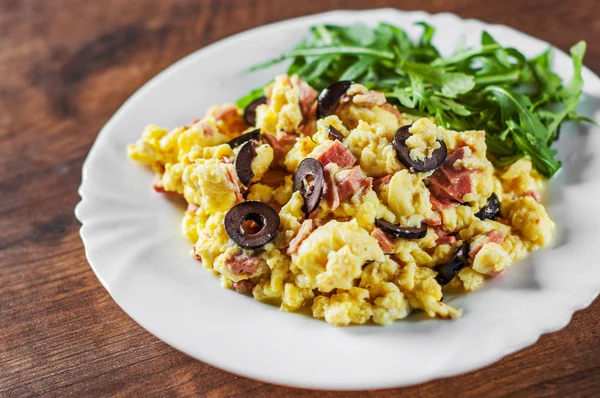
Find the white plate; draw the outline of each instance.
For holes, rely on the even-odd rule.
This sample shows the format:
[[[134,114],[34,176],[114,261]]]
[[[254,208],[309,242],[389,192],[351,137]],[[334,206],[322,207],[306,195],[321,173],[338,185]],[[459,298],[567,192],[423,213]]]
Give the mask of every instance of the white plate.
[[[552,182],[547,200],[548,210],[559,227],[556,247],[535,253],[479,291],[453,299],[452,304],[464,308],[464,316],[456,321],[409,319],[388,327],[362,326],[337,328],[303,315],[285,312],[220,287],[219,280],[188,255],[191,245],[180,233],[181,209],[151,189],[152,172],[127,159],[125,147],[137,139],[145,125],[152,123],[171,128],[201,116],[213,104],[231,101],[284,70],[284,66],[246,76],[239,73],[290,48],[315,23],[351,24],[359,21],[373,25],[383,20],[404,27],[414,36],[421,31],[412,23],[423,20],[438,28],[434,43],[448,55],[464,35],[468,45],[477,45],[482,29],[488,30],[501,44],[516,47],[530,57],[545,50],[548,44],[504,26],[488,25],[475,20],[462,20],[452,14],[431,14],[384,9],[369,11],[341,11],[305,17],[273,24],[239,34],[193,53],[156,76],[127,101],[101,131],[83,167],[83,180],[79,191],[82,198],[76,210],[89,263],[114,300],[143,327],[172,346],[204,362],[238,374],[278,384],[323,389],[369,389],[408,385],[477,369],[534,343],[541,334],[565,327],[574,311],[588,306],[600,291],[600,269],[596,245],[600,244],[600,213],[595,203],[600,195],[600,158],[594,148],[600,148],[600,129],[572,124],[563,130],[559,150],[565,167]],[[584,68],[585,92],[580,108],[584,114],[600,120],[600,80],[589,70]],[[569,57],[557,50],[554,69],[564,79],[570,78],[572,67]]]

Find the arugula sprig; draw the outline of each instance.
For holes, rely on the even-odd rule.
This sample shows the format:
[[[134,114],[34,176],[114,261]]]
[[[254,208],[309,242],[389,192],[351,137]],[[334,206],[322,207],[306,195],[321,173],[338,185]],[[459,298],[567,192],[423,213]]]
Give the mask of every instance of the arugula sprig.
[[[322,25],[314,26],[295,48],[275,59],[256,66],[250,70],[258,70],[291,59],[288,74],[296,74],[319,91],[338,80],[352,80],[384,93],[389,100],[407,113],[434,117],[440,125],[453,130],[485,130],[489,156],[496,166],[501,167],[512,163],[524,156],[528,156],[537,170],[546,177],[551,177],[562,167],[550,145],[558,138],[560,125],[567,120],[593,121],[574,112],[582,91],[583,82],[581,74],[586,45],[582,40],[570,49],[575,71],[571,80],[566,86],[551,70],[551,49],[530,60],[514,48],[501,46],[488,32],[482,32],[481,47],[460,49],[448,58],[442,58],[432,42],[436,29],[424,22],[418,22],[424,31],[415,42],[399,27],[384,23],[372,28],[359,24],[351,26]],[[258,88],[238,100],[238,106],[243,107],[262,94],[262,88]]]

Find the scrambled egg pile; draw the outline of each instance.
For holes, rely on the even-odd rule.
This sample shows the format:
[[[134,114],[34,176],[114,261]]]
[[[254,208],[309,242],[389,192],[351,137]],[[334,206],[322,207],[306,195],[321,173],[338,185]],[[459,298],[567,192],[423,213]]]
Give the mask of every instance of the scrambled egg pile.
[[[313,316],[335,325],[361,324],[371,321],[384,326],[404,317],[419,309],[431,317],[454,318],[461,315],[461,310],[442,302],[443,288],[436,277],[440,266],[448,263],[461,245],[468,244],[468,260],[446,286],[471,292],[529,252],[549,243],[554,225],[540,201],[544,181],[526,157],[503,169],[495,169],[486,156],[485,131],[450,131],[436,125],[433,120],[403,114],[386,102],[384,96],[357,84],[352,85],[331,115],[316,120],[316,92],[299,78],[282,75],[265,89],[266,102],[256,107],[256,126],[247,126],[240,109],[231,104],[213,107],[203,119],[170,131],[154,125],[147,126],[140,139],[128,148],[130,158],[150,166],[157,173],[153,185],[156,191],[181,195],[190,204],[183,218],[183,231],[193,244],[193,254],[205,267],[219,276],[224,287],[253,295],[255,299],[275,304],[287,312],[310,307]],[[224,223],[227,212],[235,205],[248,200],[264,202],[277,211],[281,222],[275,238],[259,249],[244,249],[229,238]],[[300,161],[312,157],[323,163],[327,183],[319,206],[307,216],[303,210],[304,200],[301,192],[293,190],[293,178]],[[397,129],[410,124],[410,136],[405,143],[413,160],[427,159],[444,141],[449,155],[437,171],[416,172],[399,163],[392,141]],[[253,177],[247,188],[238,178],[234,164],[239,148],[230,146],[229,141],[257,128],[263,138],[251,163]],[[417,239],[397,238],[375,226],[376,219],[407,227],[428,226],[425,236]],[[492,219],[476,217],[493,193],[498,197],[500,213]],[[341,141],[331,137],[331,126],[341,134]]]

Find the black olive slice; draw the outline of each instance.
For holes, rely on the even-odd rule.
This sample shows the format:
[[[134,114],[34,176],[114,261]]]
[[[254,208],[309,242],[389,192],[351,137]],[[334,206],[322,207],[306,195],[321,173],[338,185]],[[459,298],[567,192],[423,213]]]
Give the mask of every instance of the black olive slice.
[[[253,159],[257,156],[255,145],[256,145],[255,141],[249,141],[243,144],[238,153],[235,160],[235,167],[237,175],[240,181],[247,187],[248,187],[251,181],[254,176],[252,169],[252,163]]]
[[[255,129],[255,130],[245,133],[229,141],[228,144],[231,148],[234,148],[242,145],[247,142],[251,140],[257,140],[261,139],[261,136],[260,129]]]
[[[255,249],[263,246],[272,240],[275,236],[278,230],[280,223],[280,218],[276,211],[271,207],[259,201],[246,201],[238,204],[228,211],[224,219],[224,224],[226,232],[231,239],[238,245],[243,248],[250,249]],[[258,231],[253,233],[247,233],[244,229],[244,223],[248,221],[252,221],[258,225]]]
[[[266,104],[267,98],[263,96],[256,99],[249,103],[244,110],[243,117],[246,123],[250,126],[255,126],[256,122],[256,108],[262,104]]]
[[[396,133],[392,142],[393,147],[396,151],[398,160],[408,169],[412,169],[417,172],[425,172],[434,170],[443,164],[448,154],[446,145],[443,140],[438,140],[441,146],[438,149],[434,150],[430,157],[426,157],[424,161],[411,159],[410,154],[411,149],[407,146],[405,142],[411,135],[409,131],[410,125],[406,125],[399,128]]]
[[[487,219],[493,219],[497,217],[500,209],[500,203],[498,198],[496,194],[492,193],[488,199],[486,204],[481,208],[479,212],[474,215],[482,220]]]
[[[452,258],[448,263],[439,266],[435,269],[438,273],[435,279],[439,284],[443,286],[449,283],[454,277],[458,271],[465,267],[468,258],[469,246],[468,242],[464,242],[460,248],[456,251]]]
[[[317,119],[321,119],[334,113],[339,101],[353,83],[352,81],[348,81],[339,81],[332,84],[326,88],[322,90],[318,97],[317,115]]]
[[[324,183],[324,170],[322,164],[317,160],[313,158],[307,158],[301,161],[294,176],[293,187],[294,192],[299,190],[304,200],[303,211],[304,209],[305,214],[309,214],[318,207],[323,193]]]
[[[397,238],[416,239],[420,239],[426,236],[427,232],[427,224],[423,223],[418,227],[405,227],[399,226],[389,222],[382,219],[378,219],[375,221],[375,225],[386,233],[392,236]]]
[[[331,125],[329,125],[328,128],[328,138],[332,140],[337,140],[343,142],[344,137],[343,136],[340,131]]]

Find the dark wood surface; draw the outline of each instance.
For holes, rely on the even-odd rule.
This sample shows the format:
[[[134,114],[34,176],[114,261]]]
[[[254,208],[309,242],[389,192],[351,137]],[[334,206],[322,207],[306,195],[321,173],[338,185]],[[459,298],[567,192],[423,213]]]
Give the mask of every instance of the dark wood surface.
[[[0,0],[0,396],[23,396],[45,394],[56,396],[107,395],[300,396],[333,396],[337,393],[284,388],[234,376],[176,351],[152,336],[122,312],[97,280],[86,261],[73,209],[79,198],[77,194],[82,163],[100,128],[126,99],[153,75],[183,56],[210,43],[240,31],[274,21],[337,8],[370,8],[386,6],[435,12],[448,11],[489,22],[509,25],[566,49],[581,38],[590,45],[585,64],[597,73],[600,69],[600,21],[597,1],[530,0],[476,1],[470,0],[360,1],[214,0],[210,1],[118,0]],[[600,300],[577,314],[563,331],[544,336],[533,346],[476,372],[398,390],[358,392],[353,396],[471,396],[600,396]]]

